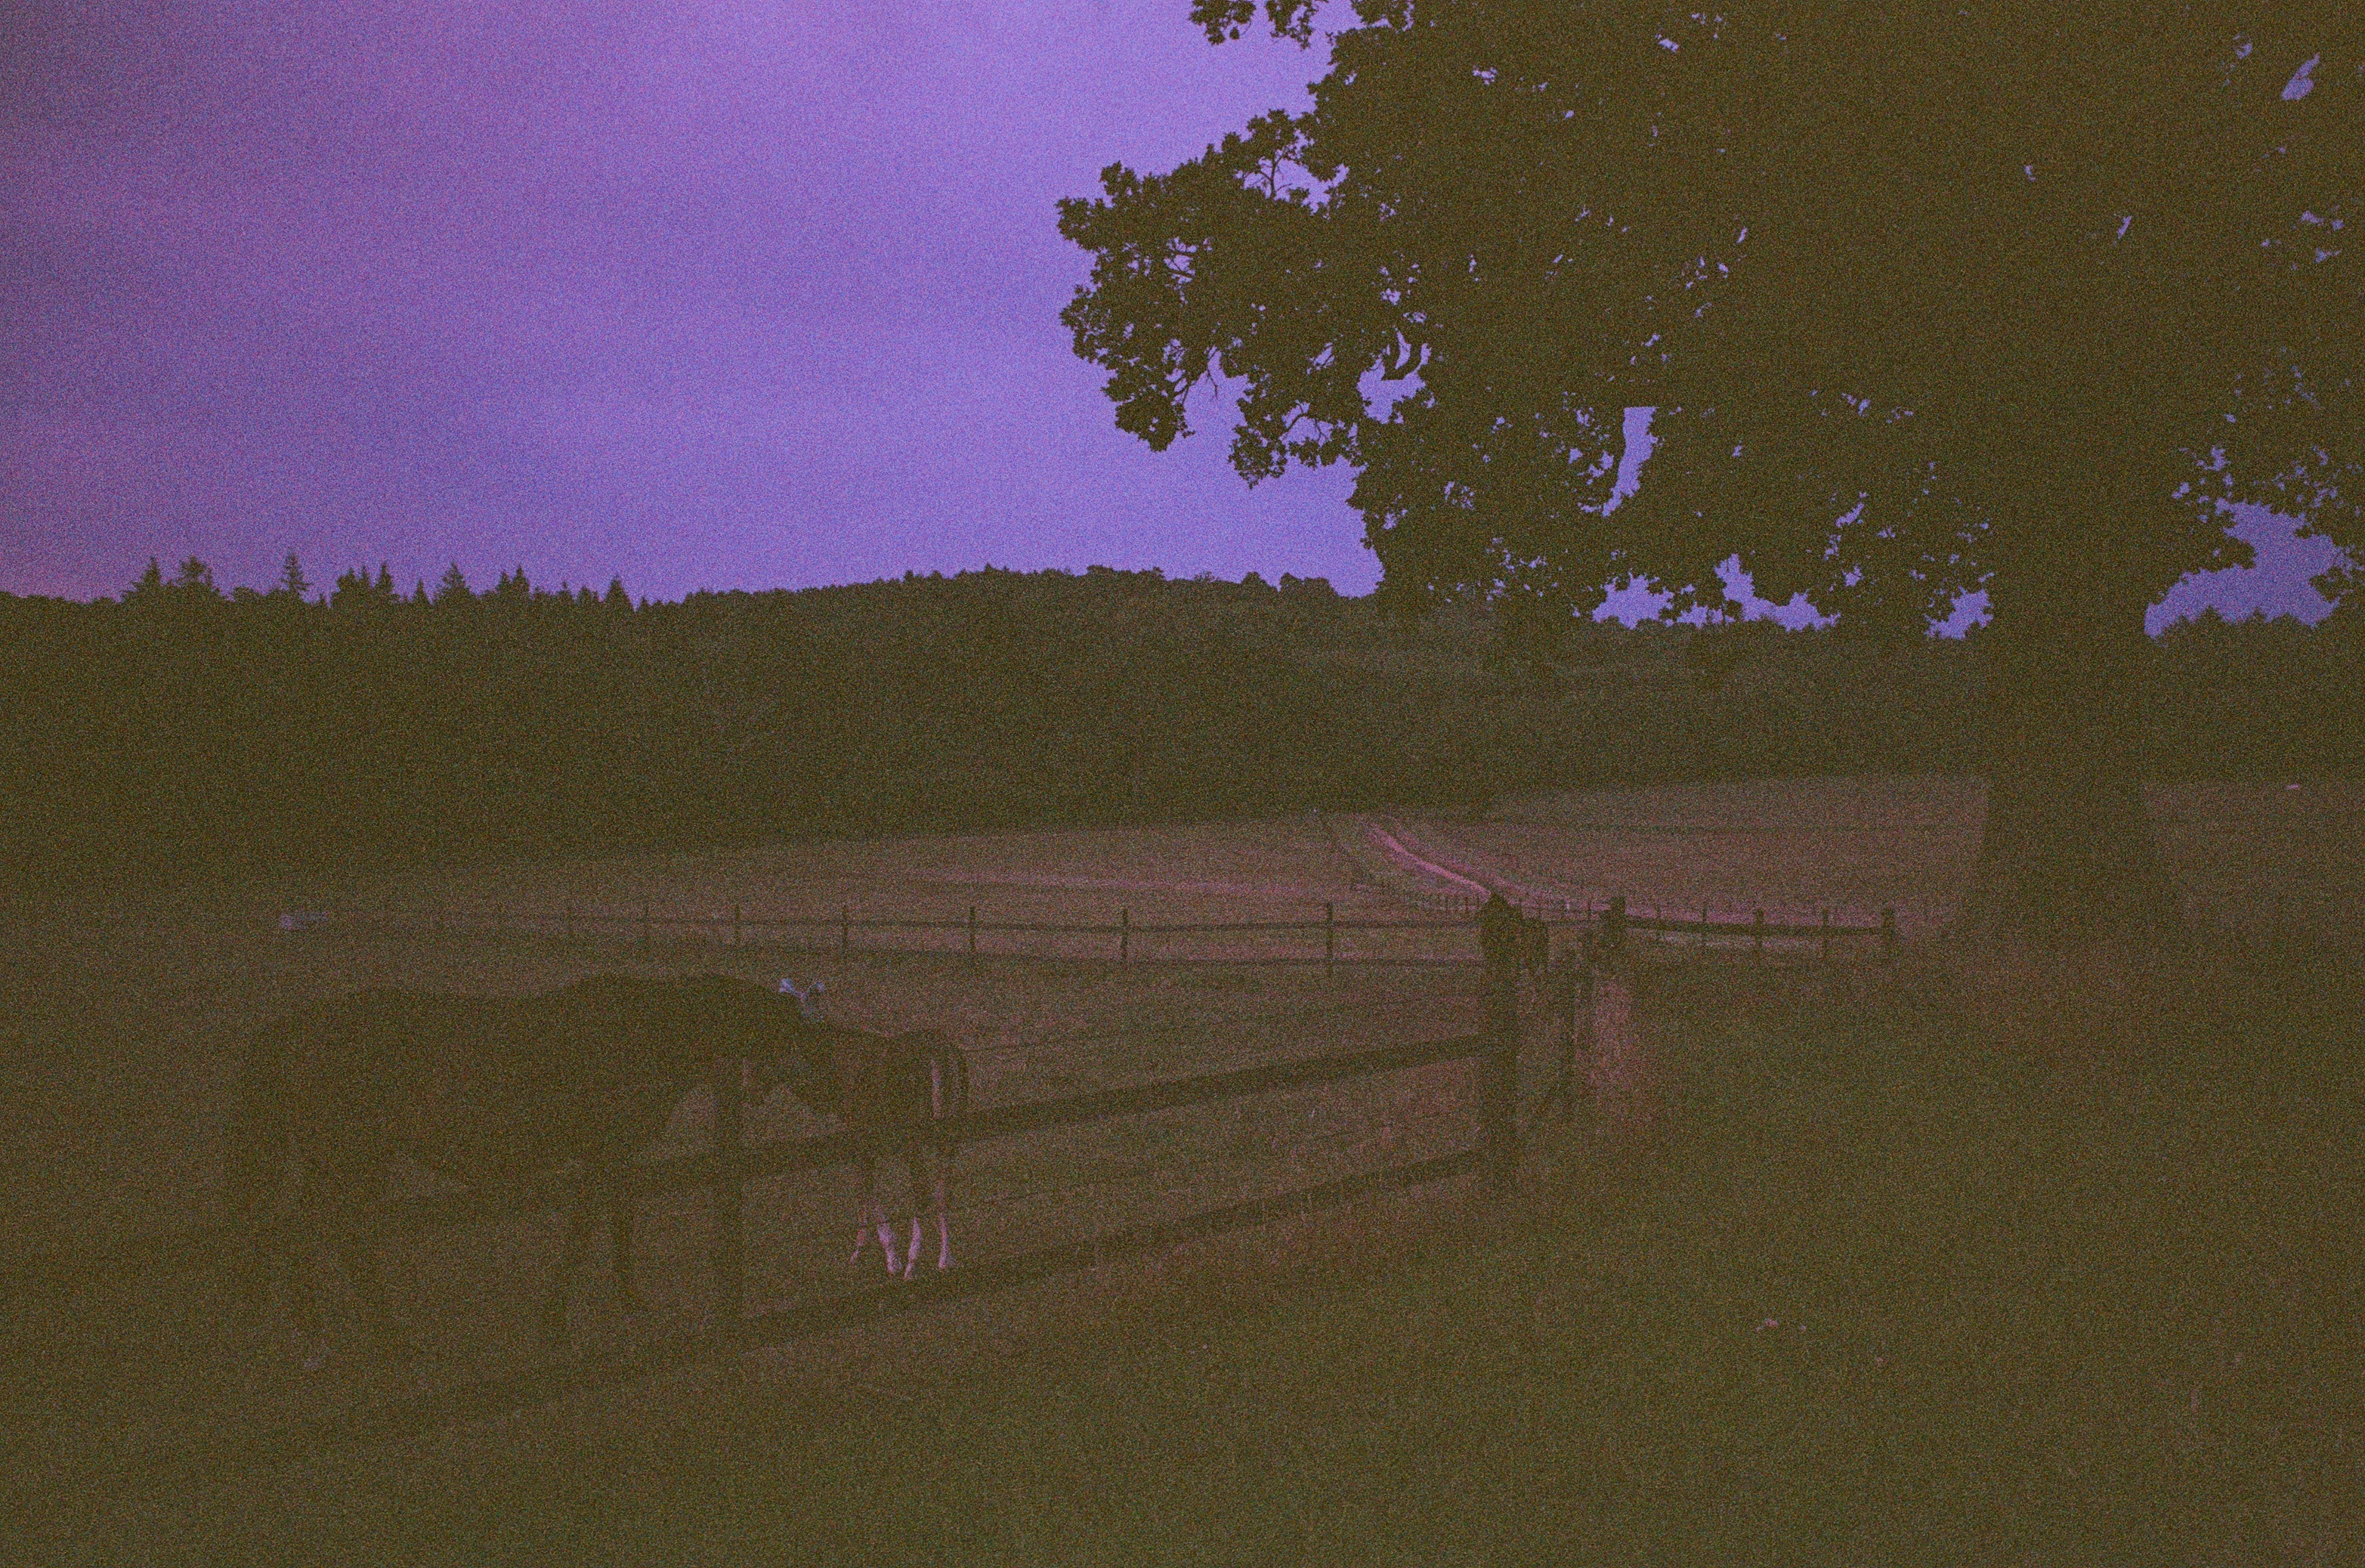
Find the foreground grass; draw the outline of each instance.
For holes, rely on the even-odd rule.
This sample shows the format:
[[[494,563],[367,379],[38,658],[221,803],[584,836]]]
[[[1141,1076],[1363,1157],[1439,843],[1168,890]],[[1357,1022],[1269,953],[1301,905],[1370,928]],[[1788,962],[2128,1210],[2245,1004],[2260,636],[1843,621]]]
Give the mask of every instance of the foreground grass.
[[[873,1390],[762,1377],[642,1420],[484,1438],[229,1482],[96,1496],[17,1545],[84,1561],[857,1562],[2350,1562],[2365,1555],[2359,1044],[2333,975],[2289,976],[2244,998],[2246,1025],[2113,1066],[2071,1039],[2048,1061],[1994,1047],[1939,1002],[1751,991],[1707,974],[1679,980],[1646,1010],[1664,1074],[1664,1108],[1643,1135],[1596,1117],[1535,1154],[1523,1212],[1480,1245],[1438,1243],[1382,1276],[1234,1315],[1134,1312],[1067,1321],[1019,1361]]]

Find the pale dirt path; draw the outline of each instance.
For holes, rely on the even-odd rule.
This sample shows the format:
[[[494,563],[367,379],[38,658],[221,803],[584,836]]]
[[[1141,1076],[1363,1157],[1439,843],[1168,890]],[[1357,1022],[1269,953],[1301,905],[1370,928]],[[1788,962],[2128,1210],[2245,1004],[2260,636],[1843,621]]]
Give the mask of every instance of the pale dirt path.
[[[1581,903],[1586,897],[1562,886],[1532,879],[1509,879],[1475,864],[1475,857],[1459,846],[1437,846],[1435,827],[1424,823],[1418,835],[1404,824],[1367,817],[1358,819],[1360,828],[1375,848],[1395,867],[1435,883],[1440,890],[1451,896],[1484,898],[1498,890],[1515,904],[1529,908]]]
[[[1359,827],[1389,861],[1403,868],[1439,881],[1456,892],[1484,898],[1495,890],[1489,885],[1415,852],[1395,834],[1384,827],[1374,819],[1360,818]]]

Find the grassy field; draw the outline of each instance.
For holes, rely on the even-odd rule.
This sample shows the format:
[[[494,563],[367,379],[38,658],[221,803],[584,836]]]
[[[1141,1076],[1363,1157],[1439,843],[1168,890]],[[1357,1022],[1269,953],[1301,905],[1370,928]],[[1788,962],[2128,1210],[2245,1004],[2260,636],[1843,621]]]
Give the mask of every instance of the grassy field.
[[[2359,1197],[2355,1061],[2337,967],[2233,976],[2216,1053],[2136,1051],[2099,1070],[2037,1059],[2125,1023],[1959,994],[1918,958],[1900,978],[1666,976],[1608,1043],[1600,1103],[1533,1159],[1514,1229],[1459,1191],[1428,1193],[600,1396],[504,1427],[251,1480],[45,1489],[0,1520],[0,1561],[531,1560],[1499,1560],[1537,1531],[1604,1560],[2350,1560],[2359,1279],[2342,1228]],[[985,1103],[1475,1027],[1468,973],[1137,969],[685,946],[639,959],[613,943],[519,937],[277,938],[256,917],[290,906],[867,909],[1059,921],[1229,919],[1407,914],[1313,823],[1295,821],[835,844],[249,890],[216,920],[11,946],[0,974],[0,1217],[19,1247],[80,1244],[207,1220],[234,1051],[255,1022],[307,999],[378,981],[520,991],[614,968],[824,975],[853,1021],[952,1026],[974,1053]],[[1426,842],[1575,884],[1768,907],[1900,903],[1916,935],[1939,918],[1975,845],[1978,790],[1943,780],[1819,781],[1514,801],[1485,823],[1422,823]],[[957,1222],[965,1259],[1453,1147],[1471,1125],[1459,1068],[1354,1088],[1150,1117],[978,1151],[965,1165]],[[17,1475],[230,1421],[298,1414],[377,1385],[359,1363],[306,1381],[275,1346],[231,1352],[210,1281],[183,1278],[0,1306],[0,1355],[13,1370],[0,1426]],[[2365,884],[2357,789],[2316,783],[2156,790],[2154,814],[2189,897],[2220,923],[2269,935],[2345,919]],[[443,1376],[519,1359],[557,1232],[545,1214],[390,1249],[389,1282]],[[849,1285],[835,1175],[769,1182],[751,1196],[751,1306]],[[703,1197],[689,1192],[645,1206],[640,1270],[662,1319],[694,1325],[706,1303]],[[577,1336],[622,1332],[609,1295],[577,1287]],[[706,1107],[694,1096],[669,1146],[696,1148]],[[752,1135],[814,1130],[777,1106]]]
[[[1306,1225],[1256,1256],[1059,1284],[947,1315],[396,1449],[242,1478],[157,1478],[90,1495],[14,1539],[27,1554],[56,1562],[2352,1562],[2365,1551],[2365,1338],[2354,1217],[2365,1197],[2357,1020],[2341,973],[2303,966],[2234,973],[2205,1029],[2008,1047],[1981,1033],[1945,975],[1915,968],[1891,980],[1673,972],[1638,1007],[1663,1105],[1644,1127],[1597,1105],[1534,1150],[1519,1203],[1491,1214],[1452,1193],[1410,1212]]]
[[[19,1247],[76,1248],[208,1221],[241,1016],[206,1011],[236,994],[256,1018],[292,1000],[386,977],[468,989],[532,990],[620,964],[612,949],[520,939],[488,944],[451,940],[299,946],[246,970],[221,953],[179,951],[171,969],[189,990],[62,1015],[68,998],[54,994],[43,1025],[73,1047],[72,1059],[50,1061],[39,1111],[12,1130],[6,1195]],[[886,1027],[925,1020],[958,1029],[971,1052],[979,1103],[1005,1104],[1231,1064],[1468,1033],[1476,1024],[1470,976],[1425,971],[1331,986],[1304,972],[994,967],[971,976],[955,960],[859,955],[801,967],[829,978],[840,1014]],[[1058,1238],[1205,1207],[1457,1147],[1472,1126],[1455,1067],[1353,1084],[1155,1114],[980,1147],[960,1162],[956,1238],[961,1259],[978,1262]],[[0,1430],[17,1461],[34,1455],[93,1457],[179,1442],[221,1418],[290,1420],[388,1390],[385,1369],[344,1354],[322,1375],[303,1375],[284,1335],[254,1343],[233,1332],[219,1278],[188,1272],[110,1278],[73,1293],[0,1301],[0,1355],[44,1373],[0,1396]],[[491,1373],[533,1361],[534,1305],[557,1252],[561,1215],[545,1209],[507,1221],[398,1238],[383,1249],[389,1290],[427,1352],[421,1383]],[[747,1194],[748,1305],[759,1310],[872,1282],[846,1260],[850,1204],[841,1170],[757,1182]],[[712,1302],[707,1194],[691,1189],[641,1202],[635,1268],[657,1332],[698,1327]],[[604,1280],[588,1270],[575,1289],[574,1334],[595,1346],[628,1332]],[[820,1133],[824,1126],[783,1096],[749,1114],[750,1138]],[[689,969],[777,973],[778,956],[756,949],[660,955]],[[693,1093],[655,1158],[702,1148],[712,1105]],[[138,994],[119,968],[97,995]]]
[[[1908,936],[1932,935],[1946,924],[1975,857],[1985,808],[1985,786],[1975,778],[1885,778],[1765,780],[1631,790],[1573,792],[1506,801],[1484,823],[1439,825],[1431,838],[1465,846],[1474,865],[1558,881],[1573,889],[1628,895],[1635,908],[1693,915],[1706,903],[1719,919],[1747,920],[1752,907],[1765,907],[1771,921],[1811,920],[1825,907],[1840,921],[1876,920],[1881,907],[1895,907]],[[2326,778],[2300,783],[2213,781],[2153,786],[2146,791],[2160,846],[2189,910],[2205,923],[2270,938],[2329,931],[2336,946],[2357,944],[2365,883],[2365,782]]]

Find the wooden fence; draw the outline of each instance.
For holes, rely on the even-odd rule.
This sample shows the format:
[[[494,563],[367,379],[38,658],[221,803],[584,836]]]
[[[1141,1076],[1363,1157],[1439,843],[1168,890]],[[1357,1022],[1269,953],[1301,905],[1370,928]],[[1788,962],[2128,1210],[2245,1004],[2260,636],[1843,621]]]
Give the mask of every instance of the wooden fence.
[[[390,1440],[460,1421],[498,1417],[576,1391],[636,1378],[674,1361],[754,1348],[996,1290],[1348,1202],[1365,1195],[1477,1172],[1497,1196],[1513,1182],[1521,1151],[1517,1103],[1519,974],[1537,921],[1503,907],[1463,924],[1475,933],[1485,970],[1485,1024],[1480,1034],[1326,1055],[970,1112],[962,1140],[976,1144],[1061,1127],[1469,1060],[1478,1138],[1447,1153],[1184,1215],[1054,1242],[920,1280],[802,1302],[751,1316],[746,1312],[745,1196],[748,1182],[843,1164],[850,1152],[845,1134],[746,1145],[736,1074],[716,1075],[714,1132],[707,1150],[631,1169],[635,1194],[699,1186],[712,1190],[712,1269],[715,1295],[707,1327],[623,1348],[590,1351],[526,1369],[262,1430],[230,1427],[205,1439],[204,1450],[147,1455],[143,1466],[254,1462]],[[1848,928],[1635,919],[1618,898],[1600,913],[1575,960],[1560,968],[1551,1003],[1561,1017],[1558,1076],[1538,1109],[1582,1092],[1576,1074],[1578,997],[1591,995],[1593,962],[1641,932],[1770,935],[1829,935]],[[6,1264],[0,1295],[42,1282],[71,1286],[103,1271],[219,1264],[244,1238],[214,1226],[101,1256],[20,1257]],[[406,1204],[390,1215],[390,1234],[505,1218],[527,1205],[515,1197],[473,1192]],[[780,919],[754,922],[734,911],[736,933],[796,924]],[[1341,925],[1345,923],[1249,922],[1247,929]],[[1116,927],[1061,926],[1119,935],[1141,930],[1122,920]],[[299,1240],[280,1219],[266,1236],[280,1242]],[[660,923],[644,908],[637,925],[645,938]],[[841,945],[857,925],[841,914]],[[1882,928],[1885,945],[1894,944],[1893,919]],[[872,921],[876,926],[947,923]]]
[[[463,1420],[494,1417],[575,1391],[637,1377],[676,1360],[754,1348],[1033,1281],[1329,1206],[1365,1195],[1477,1172],[1498,1195],[1515,1176],[1520,1148],[1516,1111],[1518,941],[1486,933],[1487,1019],[1482,1034],[1331,1054],[970,1112],[961,1133],[964,1143],[980,1143],[1132,1115],[1463,1061],[1475,1062],[1476,1142],[1442,1155],[1047,1245],[920,1280],[798,1303],[750,1316],[745,1308],[745,1192],[749,1182],[844,1164],[850,1152],[846,1134],[745,1145],[736,1073],[716,1074],[714,1135],[705,1151],[632,1168],[635,1194],[700,1185],[712,1190],[712,1271],[716,1293],[707,1328],[623,1349],[593,1351],[524,1370],[263,1430],[229,1425],[207,1437],[202,1449],[143,1456],[143,1468],[254,1462],[390,1440]],[[244,1236],[216,1226],[106,1256],[11,1260],[6,1282],[20,1288],[44,1277],[70,1287],[101,1271],[226,1263]],[[493,1193],[473,1193],[408,1203],[390,1216],[387,1234],[504,1218],[525,1205]],[[266,1240],[300,1241],[282,1218],[265,1230]]]
[[[846,904],[835,913],[750,913],[735,905],[726,913],[659,913],[645,902],[635,911],[490,907],[289,913],[278,917],[282,934],[317,931],[358,935],[454,935],[622,938],[647,954],[661,940],[707,940],[738,948],[750,944],[836,954],[953,954],[973,966],[984,960],[1033,959],[1188,967],[1321,967],[1327,976],[1344,967],[1479,967],[1479,955],[1414,955],[1341,951],[1341,935],[1440,931],[1475,933],[1474,914],[1431,920],[1340,919],[1327,902],[1320,918],[1137,924],[1125,907],[1115,923],[985,920],[970,905],[964,918],[855,913]],[[1623,932],[1691,937],[1702,950],[1725,935],[1751,938],[1753,959],[1764,962],[1766,940],[1817,939],[1821,961],[1831,962],[1834,941],[1877,936],[1883,960],[1895,957],[1899,939],[1894,909],[1884,909],[1877,926],[1833,922],[1827,909],[1817,924],[1769,924],[1762,908],[1747,923],[1711,920],[1705,907],[1698,918],[1628,915],[1622,894],[1597,907],[1592,901],[1531,902],[1521,913],[1553,932],[1587,931],[1617,918]],[[1266,938],[1289,932],[1306,935],[1306,951],[1250,957],[1214,957],[1144,951],[1144,945],[1180,936],[1252,935]],[[1012,935],[1095,938],[1097,953],[1049,953],[980,947],[980,936]],[[861,943],[857,933],[949,934],[949,943]]]
[[[1817,924],[1768,923],[1764,908],[1754,909],[1749,922],[1714,921],[1705,905],[1697,920],[1654,913],[1649,917],[1630,914],[1624,896],[1613,897],[1600,922],[1610,946],[1620,946],[1627,933],[1646,933],[1663,943],[1668,935],[1690,935],[1693,951],[1705,955],[1718,937],[1744,938],[1752,963],[1765,963],[1767,939],[1813,942],[1820,962],[1831,963],[1834,942],[1851,937],[1877,937],[1878,958],[1884,965],[1895,961],[1902,945],[1894,907],[1885,907],[1876,926],[1834,924],[1827,908]],[[1738,951],[1739,942],[1726,943],[1726,950]]]
[[[712,1260],[716,1293],[709,1326],[641,1345],[588,1350],[531,1368],[265,1430],[232,1432],[208,1444],[207,1460],[223,1458],[225,1442],[251,1463],[396,1439],[458,1421],[494,1417],[574,1392],[632,1379],[683,1359],[777,1344],[927,1305],[970,1297],[1326,1207],[1391,1189],[1427,1183],[1479,1170],[1493,1138],[1444,1155],[1044,1246],[906,1282],[805,1302],[750,1316],[745,1312],[745,1189],[751,1182],[841,1165],[847,1156],[843,1134],[746,1146],[739,1141],[735,1082],[718,1083],[715,1137],[705,1151],[627,1168],[633,1196],[703,1186],[715,1193]],[[1474,1036],[1327,1056],[974,1112],[962,1138],[974,1142],[1482,1057],[1490,1042]],[[209,1226],[107,1251],[17,1257],[0,1276],[0,1298],[37,1285],[78,1291],[103,1275],[227,1265],[245,1237]],[[508,1218],[537,1205],[467,1191],[395,1204],[381,1235],[396,1237]],[[277,1245],[303,1240],[284,1217],[264,1227],[262,1239]]]
[[[1341,951],[1341,938],[1364,934],[1469,931],[1470,919],[1393,920],[1342,918],[1326,902],[1319,918],[1164,923],[1138,922],[1122,907],[1114,922],[1057,922],[985,919],[972,904],[962,917],[865,913],[844,904],[834,913],[768,913],[734,906],[726,913],[661,913],[645,902],[635,910],[520,908],[500,905],[408,910],[294,912],[278,917],[282,933],[309,932],[378,936],[403,935],[543,935],[566,939],[618,937],[648,953],[661,941],[705,941],[734,947],[755,944],[797,951],[880,954],[936,953],[960,956],[972,965],[990,960],[1033,959],[1174,966],[1322,967],[1328,974],[1346,967],[1470,966],[1475,956],[1448,957]],[[1145,949],[1175,937],[1240,935],[1268,938],[1285,934],[1305,934],[1306,950],[1259,956],[1195,956]],[[1093,951],[1048,952],[980,943],[1011,936],[1093,938]],[[887,933],[921,937],[917,942],[861,940]]]

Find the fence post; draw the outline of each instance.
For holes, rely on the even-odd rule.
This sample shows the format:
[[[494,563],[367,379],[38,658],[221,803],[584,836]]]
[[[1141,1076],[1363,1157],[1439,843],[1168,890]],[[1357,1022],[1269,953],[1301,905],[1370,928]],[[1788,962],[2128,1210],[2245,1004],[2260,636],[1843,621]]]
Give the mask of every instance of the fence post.
[[[640,951],[645,956],[650,952],[653,938],[650,903],[644,901],[642,908],[640,921]]]
[[[1831,952],[1831,911],[1827,908],[1821,911],[1821,923],[1822,928],[1821,958],[1824,967],[1830,967]]]
[[[713,1080],[714,1119],[712,1154],[714,1165],[712,1262],[715,1282],[714,1337],[724,1349],[736,1349],[743,1326],[745,1289],[743,1239],[744,1157],[741,1123],[741,1063],[717,1061]]]
[[[1516,1177],[1519,1155],[1516,1106],[1519,1030],[1517,989],[1522,936],[1520,915],[1498,892],[1488,899],[1476,916],[1485,967],[1485,1033],[1488,1046],[1480,1059],[1479,1092],[1484,1167],[1488,1190],[1497,1199],[1508,1196]]]
[[[1900,938],[1896,919],[1896,910],[1892,907],[1885,907],[1882,912],[1880,927],[1881,962],[1885,965],[1894,962],[1899,951]]]
[[[850,952],[850,906],[841,905],[840,955],[842,958]]]
[[[1763,908],[1754,910],[1753,964],[1763,966],[1765,916]]]
[[[970,905],[968,910],[967,957],[970,969],[974,972],[977,963],[978,918],[977,905]]]
[[[1577,1064],[1578,1025],[1581,997],[1585,1007],[1586,1035],[1589,1056],[1592,972],[1598,939],[1598,934],[1588,927],[1577,946],[1567,950],[1565,966],[1559,971],[1554,1010],[1559,1029],[1557,1061],[1552,1083],[1535,1107],[1531,1119],[1541,1119],[1546,1112],[1557,1104],[1564,1121],[1573,1118],[1575,1096],[1590,1093],[1590,1084],[1581,1076]]]
[[[1119,961],[1121,967],[1129,962],[1129,940],[1130,933],[1129,908],[1121,908],[1120,916],[1120,940]]]
[[[1335,978],[1335,911],[1333,902],[1326,901],[1324,927],[1325,947],[1325,968],[1326,979]]]
[[[1623,950],[1628,918],[1627,902],[1623,893],[1610,897],[1605,914],[1602,931],[1602,945],[1606,951],[1615,953]]]

